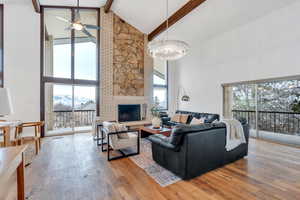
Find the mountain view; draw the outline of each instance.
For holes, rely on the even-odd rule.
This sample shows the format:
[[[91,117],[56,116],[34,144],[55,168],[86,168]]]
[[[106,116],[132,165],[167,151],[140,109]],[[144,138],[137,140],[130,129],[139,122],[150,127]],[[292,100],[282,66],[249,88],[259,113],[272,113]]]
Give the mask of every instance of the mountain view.
[[[54,111],[61,110],[72,110],[72,96],[70,95],[56,95],[53,97]],[[91,99],[84,97],[74,97],[74,105],[76,110],[95,110],[96,106],[95,101]]]

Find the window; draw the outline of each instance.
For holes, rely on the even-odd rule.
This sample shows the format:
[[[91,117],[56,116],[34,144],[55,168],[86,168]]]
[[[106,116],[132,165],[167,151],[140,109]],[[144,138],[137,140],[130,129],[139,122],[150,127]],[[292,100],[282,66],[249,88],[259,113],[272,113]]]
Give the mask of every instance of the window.
[[[73,7],[61,7],[57,8],[44,6],[42,8],[42,37],[43,45],[42,52],[43,58],[41,91],[41,119],[46,122],[44,135],[60,134],[66,131],[74,132],[79,131],[86,130],[87,127],[90,128],[95,115],[99,115],[99,30],[86,27],[83,31],[70,29],[70,21],[74,21],[76,16],[77,8]],[[81,23],[99,27],[100,22],[99,17],[99,9],[87,8],[80,8],[79,10]]]
[[[168,108],[168,65],[167,61],[160,60],[158,59],[154,59],[153,79],[153,97],[155,102],[158,102],[162,110],[167,110]]]

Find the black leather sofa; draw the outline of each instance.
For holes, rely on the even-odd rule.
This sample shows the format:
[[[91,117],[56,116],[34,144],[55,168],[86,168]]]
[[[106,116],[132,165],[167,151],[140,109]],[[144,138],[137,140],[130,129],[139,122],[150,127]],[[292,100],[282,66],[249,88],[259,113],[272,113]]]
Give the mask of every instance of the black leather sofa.
[[[186,111],[177,110],[176,113],[177,114],[188,114],[189,116],[186,124],[190,124],[190,123],[194,117],[198,119],[203,118],[205,118],[205,123],[211,123],[216,120],[220,120],[218,119],[220,118],[218,114],[202,113]],[[161,116],[162,124],[165,126],[173,127],[174,126],[179,125],[182,123],[174,122],[173,120],[172,122],[170,117],[163,116],[162,118]]]
[[[152,150],[153,158],[158,164],[184,179],[190,179],[198,176],[222,166],[242,158],[248,154],[249,127],[245,120],[240,120],[242,123],[247,143],[239,145],[238,147],[231,151],[227,152],[225,148],[226,142],[226,127],[224,123],[215,123],[199,125],[181,125],[177,126],[173,129],[172,134],[168,137],[158,134],[150,136],[149,138],[152,143]]]

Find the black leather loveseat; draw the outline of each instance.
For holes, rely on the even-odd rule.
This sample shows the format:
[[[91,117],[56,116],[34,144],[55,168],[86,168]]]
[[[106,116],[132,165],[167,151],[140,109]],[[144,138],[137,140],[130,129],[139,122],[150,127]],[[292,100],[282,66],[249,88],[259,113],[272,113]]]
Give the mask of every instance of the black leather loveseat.
[[[245,120],[241,120],[242,123],[247,143],[239,145],[238,147],[231,151],[227,152],[225,148],[226,142],[226,126],[222,123],[216,123],[197,125],[180,125],[175,127],[169,137],[164,136],[159,134],[150,136],[149,138],[152,143],[152,150],[153,158],[158,164],[184,179],[190,179],[234,161],[242,158],[248,154],[249,127]]]
[[[190,124],[190,123],[194,117],[198,119],[203,118],[205,118],[205,123],[211,123],[216,120],[220,120],[218,119],[220,118],[218,114],[204,113],[200,113],[196,112],[184,111],[178,110],[177,109],[176,114],[188,114],[189,116],[186,124]],[[168,117],[165,116],[161,117],[163,125],[171,127],[172,126],[180,125],[181,123],[176,122],[172,121],[171,122],[171,117]]]

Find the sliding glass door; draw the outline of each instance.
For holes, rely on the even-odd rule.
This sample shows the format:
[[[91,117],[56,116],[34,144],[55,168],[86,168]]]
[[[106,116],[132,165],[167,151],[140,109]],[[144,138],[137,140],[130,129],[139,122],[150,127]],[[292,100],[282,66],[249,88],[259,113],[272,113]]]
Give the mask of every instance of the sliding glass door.
[[[69,85],[65,84],[60,84],[46,83],[45,88],[45,110],[46,132],[46,136],[49,136],[63,134],[69,134],[79,132],[87,132],[91,130],[91,126],[96,112],[96,87],[92,86]]]
[[[250,132],[251,136],[274,141],[290,144],[300,145],[300,81],[296,79],[284,79],[280,80],[275,80],[259,81],[251,83],[225,85],[223,89],[224,93],[224,116],[227,118],[237,118],[241,117],[246,118],[250,126]]]
[[[42,73],[41,80],[41,117],[46,123],[46,128],[43,135],[54,135],[88,131],[91,130],[91,126],[94,118],[99,112],[99,52],[99,30],[89,28],[88,33],[70,28],[70,22],[75,20],[77,9],[69,7],[61,7],[57,8],[51,7],[43,7],[42,10],[42,50],[42,56],[43,60],[41,69]],[[99,26],[99,9],[94,9],[80,8],[79,10],[81,23],[95,26]]]

